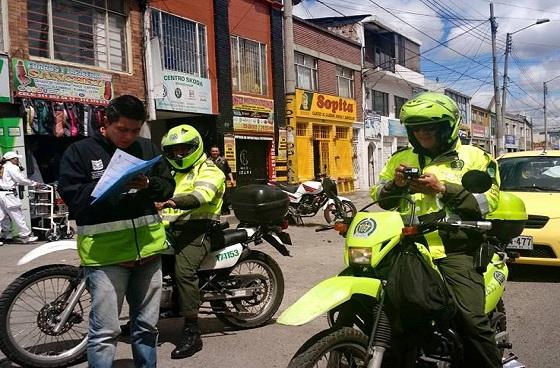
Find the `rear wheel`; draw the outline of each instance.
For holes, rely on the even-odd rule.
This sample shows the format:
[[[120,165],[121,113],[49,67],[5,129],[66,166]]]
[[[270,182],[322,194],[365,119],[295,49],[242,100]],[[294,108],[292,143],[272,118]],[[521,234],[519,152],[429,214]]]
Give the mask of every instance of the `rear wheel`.
[[[245,289],[252,296],[225,301],[211,301],[211,306],[218,319],[227,325],[238,328],[251,328],[261,326],[269,322],[280,306],[284,292],[284,281],[281,269],[273,258],[264,253],[257,251],[251,251],[247,257],[242,260],[233,268],[224,284],[226,289],[240,291]]]
[[[324,213],[324,217],[327,223],[332,223],[337,220],[343,219],[337,214],[335,203],[331,203],[325,208]],[[346,217],[352,217],[356,215],[357,211],[356,206],[350,201],[344,200],[341,202],[342,210]]]
[[[331,329],[320,332],[308,340],[296,353],[290,362],[288,368],[324,368],[339,367],[366,368],[367,364],[367,353],[368,337],[361,332],[355,329],[348,327],[344,327],[339,329]]]
[[[54,328],[67,304],[67,300],[81,280],[79,268],[66,265],[51,265],[32,270],[19,277],[7,287],[0,297],[0,348],[10,360],[24,367],[65,367],[85,360],[89,314],[91,303],[91,297],[87,291],[83,292],[76,306],[60,330],[55,332]]]

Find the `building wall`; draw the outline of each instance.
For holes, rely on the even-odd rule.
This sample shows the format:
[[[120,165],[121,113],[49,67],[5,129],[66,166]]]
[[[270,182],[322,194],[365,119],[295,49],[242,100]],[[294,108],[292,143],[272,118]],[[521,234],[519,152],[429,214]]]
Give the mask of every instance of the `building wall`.
[[[273,99],[272,58],[271,47],[272,43],[271,38],[271,4],[266,1],[248,0],[236,0],[229,3],[229,31],[232,36],[237,36],[266,44],[267,46],[267,95],[255,95],[255,96]],[[246,95],[249,93],[243,92],[233,92]]]
[[[218,106],[217,81],[215,29],[214,24],[214,3],[211,1],[199,1],[178,0],[165,2],[155,1],[150,1],[150,7],[181,17],[206,25],[207,53],[208,77],[211,82],[212,104],[212,112],[216,114],[219,113]]]
[[[108,70],[85,65],[76,64],[75,67],[84,69],[97,70],[107,73],[113,74],[113,91],[115,96],[123,94],[132,94],[143,100],[145,99],[145,79],[144,74],[142,44],[142,13],[136,1],[128,1],[129,6],[128,27],[127,26],[129,44],[128,49],[129,68],[128,72],[115,72]],[[23,59],[30,59],[28,46],[27,11],[27,2],[22,0],[17,1],[8,1],[9,30],[10,42],[10,56]],[[66,62],[33,57],[31,59],[47,63],[69,65]]]

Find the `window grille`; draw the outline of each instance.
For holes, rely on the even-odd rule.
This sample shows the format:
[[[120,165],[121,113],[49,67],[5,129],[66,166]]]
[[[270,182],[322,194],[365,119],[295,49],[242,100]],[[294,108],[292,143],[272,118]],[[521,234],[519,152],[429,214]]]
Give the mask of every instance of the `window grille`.
[[[307,124],[303,123],[297,123],[296,128],[296,136],[306,136],[307,126]]]
[[[352,141],[353,143],[357,143],[358,141],[360,129],[356,128],[353,128]]]
[[[51,59],[100,67],[117,71],[127,71],[126,14],[124,0],[90,0],[89,2],[73,0],[27,0],[28,45],[30,55]]]
[[[339,66],[335,69],[337,70],[337,90],[339,96],[344,97],[353,98],[354,94],[354,75],[353,70]]]
[[[310,56],[297,52],[295,54],[296,85],[295,87],[308,90],[317,90],[317,59]]]
[[[266,51],[266,45],[255,41],[241,38],[237,36],[231,36],[232,74],[232,89],[236,92],[245,92],[254,94],[267,95],[267,74]]]
[[[314,125],[313,128],[313,137],[316,139],[326,139],[330,138],[330,127],[325,125]]]
[[[207,53],[206,26],[202,24],[163,12],[152,9],[152,36],[160,38],[162,64],[165,69],[177,71],[186,73],[204,78],[208,77],[207,64]]]
[[[335,132],[337,140],[338,139],[347,139],[348,137],[348,133],[349,129],[346,127],[336,127],[336,132]]]

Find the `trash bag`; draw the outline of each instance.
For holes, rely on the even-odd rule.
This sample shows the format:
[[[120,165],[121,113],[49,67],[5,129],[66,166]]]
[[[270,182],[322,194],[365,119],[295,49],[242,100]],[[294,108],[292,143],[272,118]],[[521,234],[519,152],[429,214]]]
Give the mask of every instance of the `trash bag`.
[[[388,277],[385,289],[386,295],[391,306],[398,314],[401,321],[407,326],[424,324],[429,321],[443,322],[450,321],[454,316],[456,309],[454,300],[438,270],[431,266],[420,252],[415,243],[403,245],[401,251],[397,256]]]

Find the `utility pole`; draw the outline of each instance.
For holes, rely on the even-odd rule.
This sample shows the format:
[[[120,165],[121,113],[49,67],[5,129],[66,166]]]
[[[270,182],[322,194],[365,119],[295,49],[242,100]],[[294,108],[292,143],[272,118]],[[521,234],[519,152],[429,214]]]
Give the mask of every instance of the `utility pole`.
[[[508,77],[508,67],[509,55],[511,51],[512,41],[512,34],[507,32],[506,39],[506,44],[504,64],[503,82],[502,91],[501,107],[501,111],[502,123],[506,116],[506,108]]]
[[[546,151],[548,147],[548,142],[547,121],[547,110],[546,106],[547,86],[547,82],[543,82],[543,101],[544,99],[543,108],[544,128],[544,147],[543,151]]]
[[[498,25],[494,16],[494,12],[493,3],[490,3],[490,12],[491,32],[491,36],[493,71],[494,93],[494,99],[496,118],[496,151],[495,153],[497,157],[502,154],[504,149],[503,120],[501,109],[499,90],[499,79],[496,52],[496,39],[497,29]]]
[[[295,117],[295,89],[296,85],[295,80],[294,39],[293,28],[293,0],[284,0],[284,53],[285,57],[284,62],[285,81],[286,121],[287,136],[286,138],[287,152],[287,173],[288,183],[293,183],[298,181],[296,169],[297,165],[296,144],[295,137],[296,133],[296,129],[294,121]]]

